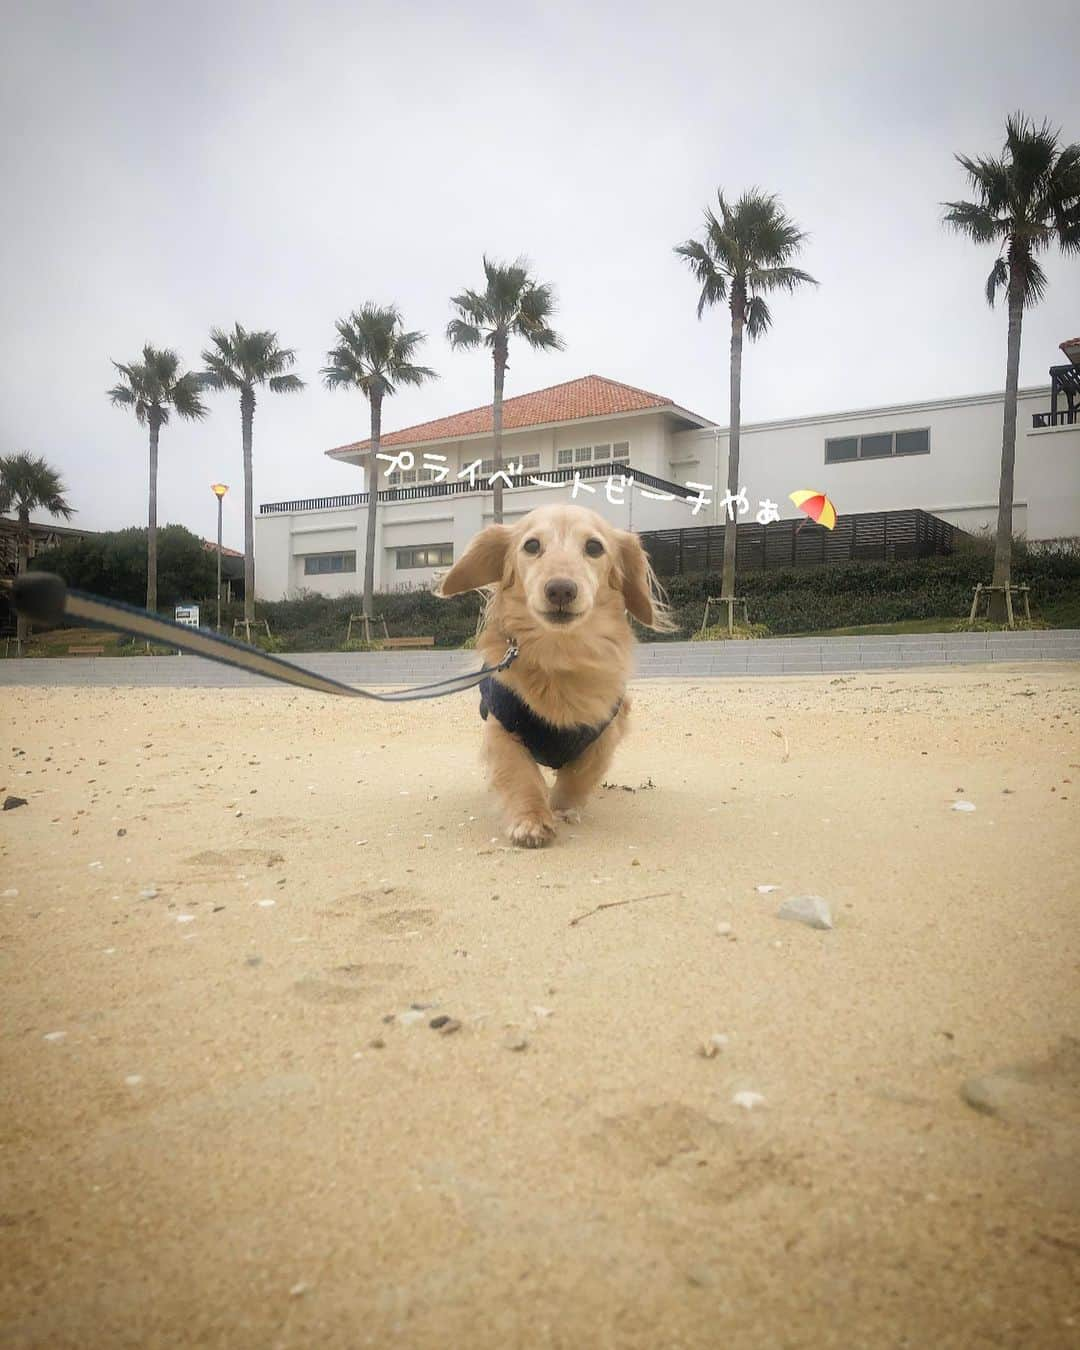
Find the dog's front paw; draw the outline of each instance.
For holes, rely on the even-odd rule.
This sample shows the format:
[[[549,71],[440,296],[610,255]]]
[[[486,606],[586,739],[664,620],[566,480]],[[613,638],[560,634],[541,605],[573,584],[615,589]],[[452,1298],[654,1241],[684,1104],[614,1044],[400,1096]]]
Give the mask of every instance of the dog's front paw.
[[[533,848],[544,847],[553,840],[555,834],[554,821],[549,815],[531,814],[522,817],[512,823],[508,831],[509,837],[513,843],[522,847]]]

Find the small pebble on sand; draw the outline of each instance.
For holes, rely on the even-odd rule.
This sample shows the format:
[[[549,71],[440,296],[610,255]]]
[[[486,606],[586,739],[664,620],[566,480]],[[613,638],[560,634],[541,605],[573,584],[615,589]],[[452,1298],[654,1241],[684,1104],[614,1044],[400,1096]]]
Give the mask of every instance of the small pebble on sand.
[[[951,809],[955,811],[968,812],[973,812],[977,809],[974,804],[966,800],[958,800],[952,804]]]
[[[195,920],[196,916],[191,914],[180,914],[176,916],[176,922],[179,924],[185,924]]]
[[[54,1031],[43,1035],[43,1040],[50,1042],[57,1042],[63,1040],[66,1036],[66,1031]]]
[[[747,1110],[751,1110],[763,1104],[765,1100],[762,1094],[752,1091],[739,1091],[734,1094],[732,1098],[732,1103]]]
[[[698,1053],[703,1057],[710,1059],[715,1057],[726,1048],[729,1039],[726,1034],[716,1033],[704,1040],[699,1047]]]
[[[755,890],[760,894],[768,894],[780,889],[779,885],[775,884],[760,884],[755,886]]]
[[[276,900],[267,898],[269,899],[261,899],[256,902],[257,906],[265,908],[274,907],[276,904]]]
[[[134,1074],[125,1077],[124,1081],[127,1086],[134,1087],[140,1085],[143,1081],[142,1075]]]
[[[830,908],[827,901],[818,896],[808,895],[795,897],[784,902],[777,911],[778,918],[800,922],[812,928],[826,930],[833,928]]]

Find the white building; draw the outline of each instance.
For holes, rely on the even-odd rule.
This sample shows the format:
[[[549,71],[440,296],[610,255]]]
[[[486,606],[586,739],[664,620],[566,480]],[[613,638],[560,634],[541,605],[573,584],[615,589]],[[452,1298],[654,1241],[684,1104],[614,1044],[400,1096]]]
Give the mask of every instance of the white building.
[[[505,401],[503,456],[514,485],[504,492],[504,518],[508,523],[541,504],[575,499],[624,528],[646,531],[722,523],[725,517],[727,430],[664,397],[593,375]],[[743,425],[739,473],[751,521],[770,502],[781,519],[798,516],[788,494],[799,489],[821,490],[831,497],[839,514],[919,508],[971,532],[996,523],[1004,395],[988,394]],[[377,591],[430,585],[491,518],[492,415],[487,406],[387,434],[382,439],[382,453],[401,457],[397,465],[380,463],[375,582]],[[307,590],[335,596],[360,589],[366,536],[366,492],[261,505],[255,523],[256,573],[260,598],[277,599]],[[1056,367],[1052,413],[1050,386],[1020,390],[1013,529],[1033,540],[1080,537],[1080,405],[1056,409],[1065,367]],[[328,450],[330,457],[362,466],[369,457],[369,441]]]

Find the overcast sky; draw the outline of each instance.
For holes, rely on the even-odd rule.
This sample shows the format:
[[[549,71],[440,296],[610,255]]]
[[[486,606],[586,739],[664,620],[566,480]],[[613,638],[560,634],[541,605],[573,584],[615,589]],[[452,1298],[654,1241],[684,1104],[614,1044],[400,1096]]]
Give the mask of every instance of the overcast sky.
[[[304,393],[260,399],[255,426],[256,502],[359,489],[360,471],[325,459],[324,449],[367,435],[367,406],[359,394],[326,391],[317,379],[338,318],[367,300],[398,303],[408,325],[430,335],[422,357],[442,378],[425,389],[400,393],[383,412],[387,430],[488,402],[491,367],[486,353],[451,353],[443,337],[450,293],[481,282],[481,255],[529,255],[538,276],[556,284],[565,352],[548,356],[512,349],[507,396],[595,372],[658,392],[705,416],[727,420],[727,334],[722,313],[695,319],[696,287],[671,247],[695,232],[719,185],[732,195],[754,184],[774,192],[811,236],[801,261],[821,288],[775,300],[773,332],[746,352],[742,410],[746,421],[1001,389],[1004,380],[1005,318],[982,299],[993,254],[942,230],[939,202],[969,194],[953,152],[998,153],[1007,112],[1018,107],[1080,141],[1077,0],[1045,0],[1026,11],[998,0],[706,3],[406,3],[48,3],[7,5],[1,60],[4,321],[0,326],[0,449],[39,452],[62,471],[81,525],[106,529],[145,521],[147,433],[105,399],[114,360],[134,360],[145,342],[174,347],[196,367],[211,325],[273,328],[297,352]],[[158,518],[214,535],[213,480],[234,486],[226,505],[226,543],[242,544],[240,424],[235,397],[214,394],[209,420],[162,431]],[[1049,259],[1050,297],[1025,319],[1021,383],[1043,383],[1060,341],[1080,331],[1080,260]]]

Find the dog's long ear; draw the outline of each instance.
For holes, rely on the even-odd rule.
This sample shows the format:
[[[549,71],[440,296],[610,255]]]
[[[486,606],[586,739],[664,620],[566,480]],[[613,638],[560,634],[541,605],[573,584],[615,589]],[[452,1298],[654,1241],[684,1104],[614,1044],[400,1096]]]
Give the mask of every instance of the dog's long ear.
[[[485,528],[472,540],[463,556],[454,564],[437,589],[437,594],[444,598],[493,584],[502,578],[512,531],[509,526],[494,524]]]
[[[673,631],[675,627],[668,615],[667,606],[647,555],[637,534],[619,529],[616,533],[617,547],[616,567],[612,575],[612,585],[621,590],[627,611],[645,626],[658,631]]]

